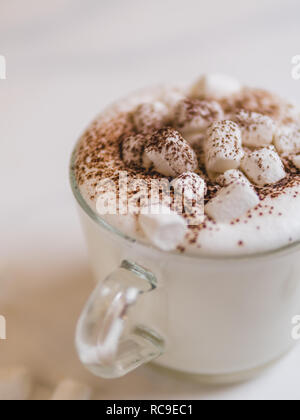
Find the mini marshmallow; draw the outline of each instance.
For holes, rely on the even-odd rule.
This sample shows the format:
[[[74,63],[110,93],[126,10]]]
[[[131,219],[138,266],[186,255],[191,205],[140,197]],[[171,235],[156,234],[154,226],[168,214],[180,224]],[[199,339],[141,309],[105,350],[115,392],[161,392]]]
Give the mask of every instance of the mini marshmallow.
[[[200,176],[195,173],[189,172],[183,174],[179,177],[173,180],[171,184],[174,190],[174,206],[176,211],[185,214],[189,218],[188,225],[194,224],[193,225],[202,223],[204,219],[204,201],[205,195],[207,191],[207,187],[205,182]]]
[[[208,172],[222,173],[230,169],[235,169],[239,168],[241,160],[244,156],[244,152],[242,148],[242,142],[241,131],[237,124],[231,121],[226,120],[220,122],[214,123],[208,130],[205,146],[205,152],[206,168]]]
[[[186,99],[178,104],[175,110],[175,119],[177,128],[183,135],[186,139],[186,134],[189,135],[194,134],[198,132],[203,132],[214,122],[222,120],[224,117],[224,113],[221,107],[218,102],[214,101],[203,101],[196,99]]]
[[[300,120],[300,108],[298,104],[296,103],[291,102],[286,104],[285,105],[285,110],[286,118],[291,120],[294,121]]]
[[[300,127],[294,124],[290,125],[284,126],[279,129],[275,134],[274,141],[275,146],[279,154],[283,154],[298,153],[300,152]]]
[[[269,184],[273,184],[285,178],[286,174],[283,164],[279,156],[276,152],[273,146],[269,146],[271,147],[261,149],[251,152],[247,153],[242,160],[241,164],[241,168],[248,178],[258,186],[264,186]]]
[[[51,398],[52,401],[87,401],[91,399],[91,389],[87,385],[76,382],[70,379],[65,379],[59,383],[53,394]]]
[[[296,168],[300,169],[300,154],[298,155],[292,156],[291,161],[292,159],[293,164],[297,167]]]
[[[122,154],[123,160],[126,165],[130,166],[134,165],[141,166],[142,162],[142,158],[147,140],[146,136],[142,134],[130,136],[124,139],[122,143]]]
[[[133,122],[137,130],[141,132],[150,129],[155,128],[153,129],[158,129],[162,128],[169,114],[169,111],[166,105],[161,102],[157,101],[150,103],[145,103],[141,104],[136,108],[132,114]]]
[[[196,199],[198,202],[198,199],[202,200],[205,195],[207,191],[207,187],[205,181],[200,176],[193,172],[186,172],[181,175],[173,180],[171,184],[174,189],[175,193],[179,190],[179,193],[184,194],[189,200]]]
[[[237,181],[221,189],[213,199],[211,199],[205,207],[206,214],[219,223],[229,223],[245,214],[259,203],[259,198],[253,187],[249,183],[245,183]]]
[[[139,223],[142,230],[149,241],[155,246],[164,251],[174,251],[183,240],[187,231],[187,222],[179,215],[170,209],[162,206],[159,209],[155,210],[149,207],[149,214],[139,214]]]
[[[0,369],[0,400],[14,400],[21,401],[28,400],[32,392],[32,378],[30,373],[26,367],[21,367],[16,366],[14,367],[4,368]]]
[[[199,98],[209,98],[222,99],[234,94],[238,93],[241,89],[241,84],[235,79],[231,77],[225,75],[219,74],[212,74],[208,75],[205,75],[192,87],[191,92],[191,96]]]
[[[238,182],[248,184],[250,184],[249,180],[246,177],[242,172],[238,170],[233,169],[227,171],[216,179],[216,181],[220,186],[225,187],[229,186],[233,183]]]
[[[175,177],[187,172],[196,170],[198,166],[198,162],[197,157],[194,151],[185,139],[181,136],[179,132],[171,128],[168,128],[159,130],[153,134],[144,152],[143,165],[147,170],[153,165],[154,170],[165,176]]]
[[[276,125],[274,121],[269,117],[258,113],[242,111],[236,116],[235,120],[241,128],[242,134],[242,142],[243,146],[256,147],[261,147],[270,145],[273,141],[274,136],[276,129]]]
[[[169,114],[172,115],[174,111],[174,110],[180,101],[184,100],[186,96],[183,90],[184,89],[176,88],[169,88],[165,89],[163,88],[159,99],[162,103],[166,105],[169,111]]]

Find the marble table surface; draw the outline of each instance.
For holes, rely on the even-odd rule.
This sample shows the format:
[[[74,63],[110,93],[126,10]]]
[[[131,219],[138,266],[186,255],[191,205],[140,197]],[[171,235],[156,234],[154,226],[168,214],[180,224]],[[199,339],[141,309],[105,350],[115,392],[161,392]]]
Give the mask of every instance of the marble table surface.
[[[80,309],[93,287],[83,239],[68,182],[67,172],[69,156],[74,143],[85,126],[104,105],[134,89],[157,83],[191,80],[204,72],[215,71],[231,74],[252,85],[265,86],[300,102],[300,81],[293,80],[291,58],[300,53],[299,38],[299,21],[300,5],[297,0],[258,0],[246,3],[237,0],[217,1],[181,0],[123,1],[35,0],[12,0],[1,3],[0,24],[0,55],[5,56],[7,64],[7,80],[0,80],[0,185],[1,189],[0,254],[0,313],[6,317],[8,339],[0,342],[0,366],[23,364],[30,368],[36,380],[37,390],[34,398],[47,398],[57,381],[67,376],[91,384],[98,399],[161,399],[300,399],[299,346],[259,378],[240,385],[212,387],[147,366],[119,380],[109,381],[96,379],[83,369],[76,357],[73,342],[74,328]]]

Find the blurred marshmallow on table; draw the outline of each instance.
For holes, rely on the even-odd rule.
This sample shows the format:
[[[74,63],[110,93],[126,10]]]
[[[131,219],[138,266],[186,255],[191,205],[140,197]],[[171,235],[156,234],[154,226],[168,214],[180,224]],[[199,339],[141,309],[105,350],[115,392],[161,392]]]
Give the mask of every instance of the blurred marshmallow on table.
[[[29,371],[26,367],[18,366],[12,366],[8,367],[0,368],[0,400],[28,400],[31,395],[32,391],[32,379],[31,375]]]
[[[52,396],[51,400],[55,401],[64,400],[83,401],[90,400],[92,394],[91,390],[87,385],[79,383],[73,380],[69,379],[65,379],[59,383]]]

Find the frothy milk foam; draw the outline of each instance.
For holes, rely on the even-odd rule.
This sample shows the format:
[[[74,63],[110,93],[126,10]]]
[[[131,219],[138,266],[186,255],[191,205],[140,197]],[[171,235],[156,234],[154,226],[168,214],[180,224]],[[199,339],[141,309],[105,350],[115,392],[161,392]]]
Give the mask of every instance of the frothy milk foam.
[[[233,258],[273,251],[300,240],[300,141],[300,112],[296,107],[264,90],[242,87],[236,80],[218,75],[208,75],[189,88],[162,87],[145,90],[115,104],[102,113],[90,126],[80,140],[75,157],[75,172],[80,191],[89,206],[110,225],[138,242],[127,242],[98,226],[81,210],[81,216],[87,236],[92,265],[97,278],[101,279],[115,269],[122,259],[129,259],[153,271],[161,286],[155,291],[156,299],[147,299],[136,309],[140,320],[151,325],[168,340],[168,352],[157,361],[162,365],[192,373],[211,374],[225,374],[254,368],[278,357],[292,345],[290,334],[290,321],[300,308],[299,262],[292,253],[266,259],[218,260],[218,256]],[[149,187],[153,181],[161,182],[159,194],[151,198],[135,184],[132,189],[130,183],[136,180]],[[181,212],[175,204],[177,188],[189,202],[188,210]],[[105,215],[101,198],[104,194],[113,211]],[[165,185],[171,185],[171,194],[164,195]]]

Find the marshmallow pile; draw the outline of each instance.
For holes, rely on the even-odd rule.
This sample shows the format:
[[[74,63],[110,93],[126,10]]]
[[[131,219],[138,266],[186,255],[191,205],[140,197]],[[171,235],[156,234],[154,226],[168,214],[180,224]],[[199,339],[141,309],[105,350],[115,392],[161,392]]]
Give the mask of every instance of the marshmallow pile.
[[[258,187],[276,183],[285,178],[286,174],[283,163],[274,146],[269,145],[273,142],[276,125],[270,118],[253,113],[249,114],[243,112],[237,115],[236,121],[244,121],[239,125],[232,121],[227,120],[215,123],[208,129],[205,147],[206,168],[209,175],[213,172],[213,176],[222,188],[212,200],[205,207],[206,214],[219,223],[228,223],[244,215],[259,203],[259,197],[251,182]],[[243,147],[244,145],[256,149],[252,150]],[[217,178],[214,173],[220,174]],[[266,143],[270,146],[263,147]]]
[[[257,188],[278,183],[287,176],[282,158],[287,158],[296,168],[300,170],[300,126],[295,123],[284,126],[262,113],[239,109],[235,112],[224,111],[222,105],[226,99],[235,97],[243,91],[239,82],[229,77],[215,74],[203,76],[189,91],[187,95],[178,90],[166,91],[156,101],[139,105],[131,114],[136,133],[124,139],[122,143],[122,157],[125,164],[129,166],[135,165],[173,179],[171,186],[174,190],[174,208],[161,208],[156,214],[145,212],[139,216],[139,226],[149,240],[156,246],[167,251],[175,249],[182,241],[186,234],[188,225],[202,223],[204,219],[204,213],[218,223],[229,223],[239,218],[258,205],[260,200]],[[217,192],[204,207],[204,201],[207,191],[206,178],[199,176],[201,163],[205,166],[209,180],[216,184]],[[183,218],[178,209],[183,201],[189,205],[189,217]],[[202,154],[200,158],[197,154],[199,149]]]

